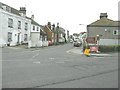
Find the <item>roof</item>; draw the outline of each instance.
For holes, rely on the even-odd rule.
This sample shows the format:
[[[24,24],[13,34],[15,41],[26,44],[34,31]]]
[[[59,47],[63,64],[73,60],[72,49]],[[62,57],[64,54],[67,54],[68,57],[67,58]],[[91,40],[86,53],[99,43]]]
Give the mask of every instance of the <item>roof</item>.
[[[47,26],[49,25],[45,25],[46,28],[51,32],[53,31]]]
[[[6,9],[8,9],[10,13],[14,14],[19,16],[21,16],[19,10],[15,9],[5,4],[4,4],[0,2],[0,8],[3,9],[4,6],[6,6]],[[8,9],[9,8],[9,9]]]
[[[31,18],[27,17],[26,18],[30,20],[31,20],[31,24],[39,26],[42,26]]]
[[[64,29],[61,27],[59,27],[59,32],[65,34],[65,29]]]
[[[100,26],[98,27],[102,26],[106,26],[109,27],[107,26],[112,27],[116,27],[120,26],[118,23],[120,21],[114,21],[110,19],[103,17],[105,18],[102,18],[86,26],[94,26],[92,27],[96,26]]]
[[[46,34],[46,32],[44,30],[44,26],[40,25],[41,30],[40,28],[41,32],[41,34]]]

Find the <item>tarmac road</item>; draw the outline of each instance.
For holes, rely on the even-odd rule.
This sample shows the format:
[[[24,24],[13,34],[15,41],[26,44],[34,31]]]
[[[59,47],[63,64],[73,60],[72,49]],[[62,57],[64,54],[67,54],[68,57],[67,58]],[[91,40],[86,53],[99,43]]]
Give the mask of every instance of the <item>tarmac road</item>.
[[[72,44],[64,44],[66,45],[55,46],[37,49],[33,49],[15,48],[8,48],[6,47],[2,49],[2,87],[5,88],[118,88],[118,58],[117,53],[109,54],[109,56],[99,57],[93,56],[91,57],[87,57],[81,54],[71,53],[68,52],[71,50],[77,49],[72,46]]]

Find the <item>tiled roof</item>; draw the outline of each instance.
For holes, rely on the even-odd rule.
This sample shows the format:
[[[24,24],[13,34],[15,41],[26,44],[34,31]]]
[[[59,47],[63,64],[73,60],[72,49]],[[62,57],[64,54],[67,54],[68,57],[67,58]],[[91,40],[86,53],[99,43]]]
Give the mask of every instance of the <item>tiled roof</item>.
[[[20,14],[19,10],[13,8],[7,5],[0,2],[0,7],[2,10],[5,5],[7,7],[5,8],[10,8],[10,11],[9,12],[16,15],[20,16]]]
[[[65,29],[64,29],[61,27],[59,27],[59,32],[65,34]]]
[[[41,25],[39,24],[35,21],[32,19],[28,17],[25,17],[30,20],[31,20],[31,24],[39,26]]]
[[[117,26],[115,27],[120,26],[118,23],[118,21],[114,21],[104,17],[105,18],[102,18],[88,25],[89,26],[107,26],[114,27]]]
[[[41,34],[46,34],[46,32],[44,30],[44,26],[40,25],[41,30]]]

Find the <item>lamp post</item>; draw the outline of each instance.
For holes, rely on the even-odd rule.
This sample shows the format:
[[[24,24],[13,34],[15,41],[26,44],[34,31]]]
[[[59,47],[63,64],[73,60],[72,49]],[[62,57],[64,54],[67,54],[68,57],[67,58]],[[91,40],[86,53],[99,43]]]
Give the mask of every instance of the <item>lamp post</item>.
[[[55,45],[55,24],[52,25],[53,37],[54,43]]]
[[[57,23],[56,32],[57,30],[57,44],[59,41],[59,33],[58,35],[59,27],[59,23]]]
[[[87,44],[85,38],[80,37],[80,38],[82,42],[82,46],[83,50],[85,45],[87,48]],[[85,28],[84,27],[85,31],[84,32],[88,31],[86,29],[86,25],[84,24],[79,24],[80,26],[84,26]]]
[[[101,36],[102,38],[102,35],[96,35],[96,38],[98,50],[97,52],[99,53],[99,41]]]

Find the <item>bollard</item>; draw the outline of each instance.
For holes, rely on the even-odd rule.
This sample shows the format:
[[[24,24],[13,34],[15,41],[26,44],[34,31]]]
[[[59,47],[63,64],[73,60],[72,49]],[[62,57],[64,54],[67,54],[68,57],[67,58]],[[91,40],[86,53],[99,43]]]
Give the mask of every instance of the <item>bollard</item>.
[[[89,55],[90,49],[85,49],[84,54],[84,55],[89,57]]]

